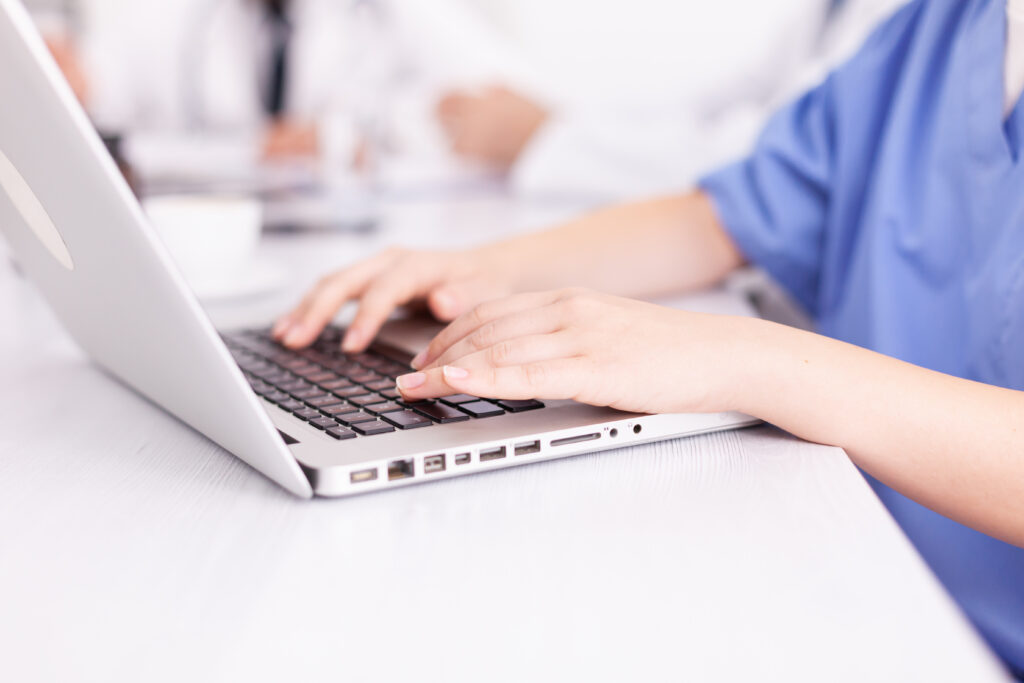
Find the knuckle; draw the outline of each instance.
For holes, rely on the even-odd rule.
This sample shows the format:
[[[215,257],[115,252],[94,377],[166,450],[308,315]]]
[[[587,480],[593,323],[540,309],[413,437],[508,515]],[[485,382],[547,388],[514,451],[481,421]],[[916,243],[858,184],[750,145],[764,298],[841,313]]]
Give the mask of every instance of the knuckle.
[[[595,300],[587,293],[580,292],[564,300],[564,307],[569,314],[574,317],[581,317],[593,310]]]
[[[471,323],[477,326],[481,326],[487,321],[489,308],[487,303],[476,305],[469,313],[469,319]]]
[[[501,366],[507,364],[514,354],[514,348],[512,343],[508,341],[503,341],[491,347],[489,353],[491,363],[496,366]]]
[[[523,367],[524,382],[526,386],[532,389],[538,389],[543,386],[547,380],[548,372],[546,366],[539,364],[530,364]]]
[[[470,335],[470,344],[476,350],[482,350],[492,346],[495,335],[494,324],[487,323],[482,326]]]

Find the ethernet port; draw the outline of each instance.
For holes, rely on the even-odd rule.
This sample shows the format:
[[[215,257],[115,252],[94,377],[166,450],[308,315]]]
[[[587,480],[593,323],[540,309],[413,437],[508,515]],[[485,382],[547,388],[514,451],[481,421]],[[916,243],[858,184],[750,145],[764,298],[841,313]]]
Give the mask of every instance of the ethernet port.
[[[388,477],[389,481],[397,480],[406,478],[410,478],[414,476],[414,462],[411,458],[406,460],[397,460],[389,463],[388,470]]]

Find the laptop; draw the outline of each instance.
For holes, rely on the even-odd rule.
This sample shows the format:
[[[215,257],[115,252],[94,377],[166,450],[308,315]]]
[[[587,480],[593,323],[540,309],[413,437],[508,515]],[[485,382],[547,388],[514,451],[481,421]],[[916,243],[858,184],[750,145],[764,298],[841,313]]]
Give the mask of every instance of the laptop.
[[[152,229],[18,1],[0,1],[0,189],[0,228],[22,269],[37,286],[73,338],[107,372],[297,496],[346,496],[647,442],[746,426],[757,421],[743,414],[638,415],[566,401],[502,401],[462,395],[412,404],[401,402],[393,378],[408,371],[418,334],[376,345],[365,353],[345,355],[339,351],[340,330],[332,327],[309,350],[289,351],[272,342],[266,329],[218,334]]]

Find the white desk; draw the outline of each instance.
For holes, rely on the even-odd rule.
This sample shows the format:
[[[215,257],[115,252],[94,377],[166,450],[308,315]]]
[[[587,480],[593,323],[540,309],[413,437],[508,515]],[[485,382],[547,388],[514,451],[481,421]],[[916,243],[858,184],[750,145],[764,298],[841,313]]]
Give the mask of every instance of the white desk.
[[[320,681],[661,680],[686,681],[1004,681],[1002,673],[841,450],[802,443],[769,427],[695,438],[495,472],[340,501],[297,501],[226,453],[103,375],[78,352],[27,285],[5,265],[0,267],[0,642],[0,681]],[[267,251],[292,265],[306,264],[291,293],[213,312],[223,322],[250,322],[280,310],[319,270],[393,240],[432,243],[442,231],[461,241],[539,221],[534,214],[491,201],[395,207],[381,234],[371,239],[314,237],[269,241]],[[692,300],[697,307],[741,312],[743,302],[721,293]]]

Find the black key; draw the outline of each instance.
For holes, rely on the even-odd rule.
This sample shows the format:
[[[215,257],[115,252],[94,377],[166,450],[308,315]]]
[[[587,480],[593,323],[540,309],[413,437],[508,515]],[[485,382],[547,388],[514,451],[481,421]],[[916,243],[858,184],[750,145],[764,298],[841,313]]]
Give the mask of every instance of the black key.
[[[249,383],[254,392],[259,393],[263,393],[271,389],[270,385],[263,381],[259,379],[253,378],[249,378]]]
[[[368,412],[379,414],[403,410],[403,406],[391,401],[386,401],[368,405],[363,408]]]
[[[293,414],[301,419],[308,421],[319,418],[321,417],[321,413],[318,411],[311,408],[304,408],[300,410],[294,411],[293,410]]]
[[[382,400],[380,396],[376,394],[366,394],[346,397],[348,401],[354,405],[362,407],[377,403]]]
[[[382,380],[382,376],[372,371],[363,371],[365,372],[356,373],[349,376],[349,379],[354,382],[364,385]]]
[[[342,360],[340,361],[333,361],[325,364],[326,367],[342,376],[348,376],[352,374],[362,372],[363,368],[358,364]]]
[[[409,373],[412,369],[408,366],[404,366],[393,362],[376,369],[377,371],[388,376],[388,377],[393,378]]]
[[[434,402],[423,399],[402,399],[397,401],[400,405],[409,408],[415,408],[426,405]]]
[[[395,431],[395,427],[375,419],[373,422],[367,422],[355,425],[351,428],[360,434],[367,435],[375,435],[387,433]]]
[[[312,388],[311,385],[303,380],[293,380],[293,381],[281,383],[277,386],[282,390],[292,392]]]
[[[458,408],[473,417],[478,418],[490,417],[504,414],[504,410],[486,401],[479,400],[475,402],[459,404]]]
[[[290,412],[300,410],[306,407],[304,403],[293,399],[290,399],[277,404],[282,408]]]
[[[312,407],[319,408],[337,403],[338,399],[334,396],[329,394],[323,394],[323,395],[306,399],[305,402]]]
[[[336,439],[341,440],[345,440],[355,438],[357,436],[355,432],[349,429],[343,427],[327,428],[326,433]]]
[[[387,362],[387,360],[381,357],[367,352],[362,353],[352,356],[355,361],[367,367],[375,367]]]
[[[332,393],[341,398],[347,398],[353,396],[363,395],[366,393],[366,389],[360,386],[350,386],[340,389],[332,390]]]
[[[395,425],[404,430],[418,428],[433,425],[433,421],[431,419],[411,410],[403,410],[405,411],[385,413],[380,416],[388,422]]]
[[[356,412],[359,412],[357,407],[346,404],[337,403],[332,405],[325,406],[320,408],[321,412],[330,416],[339,416]]]
[[[481,400],[477,397],[461,394],[453,395],[441,398],[440,400],[450,405],[459,405],[465,403],[475,402]]]
[[[372,422],[377,420],[377,417],[363,412],[355,412],[357,413],[343,414],[335,417],[338,421],[349,426],[366,422]]]
[[[365,386],[369,389],[375,391],[381,391],[394,389],[396,385],[394,381],[390,379],[384,379],[368,383]]]
[[[424,403],[422,404],[413,406],[416,412],[440,423],[447,423],[465,421],[471,419],[468,415],[453,407],[443,404]]]
[[[336,343],[340,342],[342,334],[341,330],[335,327],[328,327],[323,330],[318,341],[325,343],[329,343],[333,346],[337,345]]]
[[[353,386],[353,383],[345,379],[337,378],[332,380],[321,382],[317,382],[320,387],[331,391],[348,388]],[[337,377],[335,374],[331,376]]]
[[[325,395],[322,389],[316,387],[309,388],[291,392],[294,397],[298,399],[305,400],[314,398]]]
[[[278,370],[263,374],[263,379],[272,384],[280,386],[280,384],[296,380],[295,376],[288,372],[282,370]]]
[[[501,400],[496,403],[501,407],[510,412],[517,413],[544,408],[545,406],[542,402],[535,400]]]
[[[320,417],[315,419],[310,420],[309,424],[319,429],[325,430],[338,427],[338,423],[334,419],[326,417]]]
[[[323,368],[317,365],[307,370],[297,371],[294,373],[312,383],[317,383],[320,381],[326,381],[337,376],[332,373],[326,372]]]
[[[397,389],[391,389],[385,390],[379,392],[383,397],[390,400],[394,400],[400,398],[400,392],[397,391]]]
[[[288,401],[292,400],[289,394],[284,392],[277,391],[264,394],[264,398],[276,404],[279,404]]]

